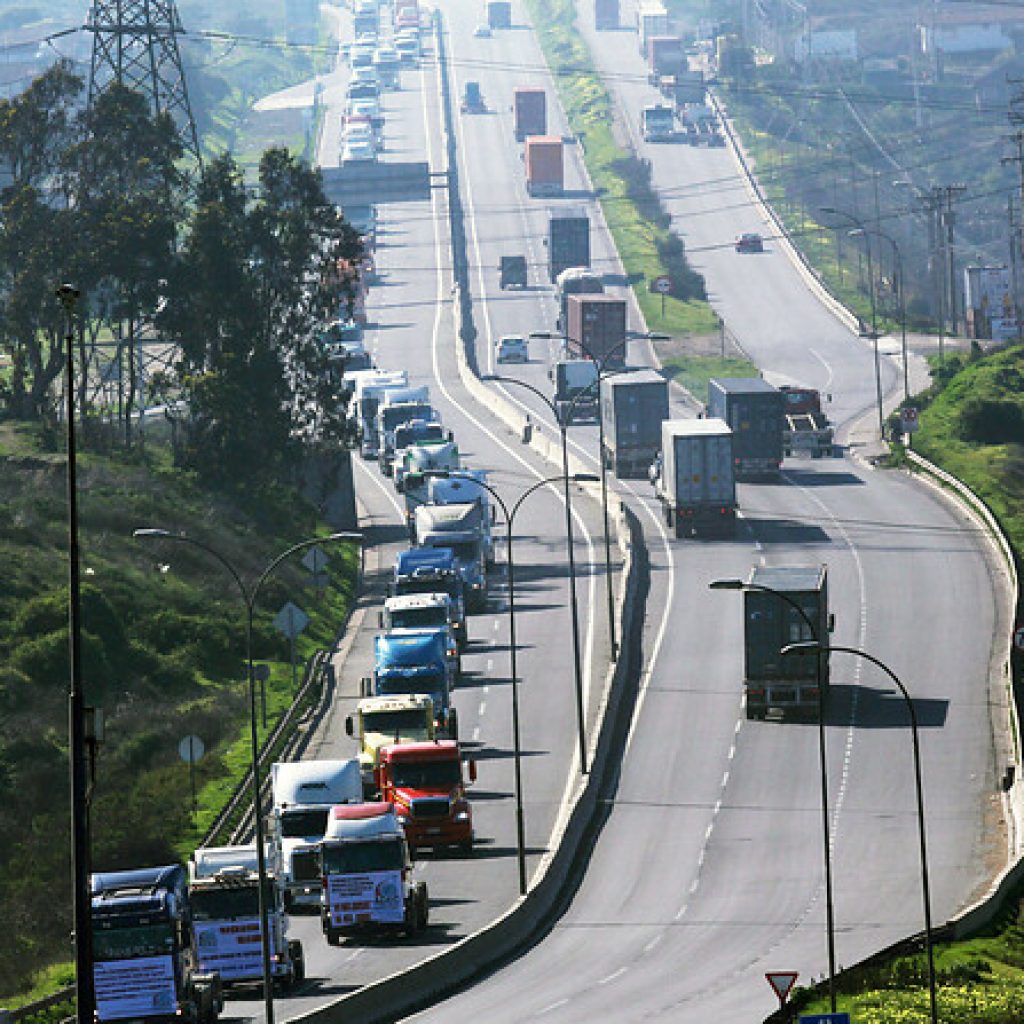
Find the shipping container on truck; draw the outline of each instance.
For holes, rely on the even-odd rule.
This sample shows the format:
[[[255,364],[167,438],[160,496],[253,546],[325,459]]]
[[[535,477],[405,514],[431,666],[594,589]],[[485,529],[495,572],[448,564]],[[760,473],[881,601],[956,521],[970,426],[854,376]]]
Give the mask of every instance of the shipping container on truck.
[[[567,318],[566,347],[570,356],[576,358],[590,358],[595,360],[603,367],[620,368],[625,364],[626,348],[626,299],[603,294],[597,295],[578,294],[567,297]]]
[[[604,466],[621,479],[643,477],[660,450],[662,423],[669,418],[668,383],[658,372],[646,369],[620,375],[612,375],[601,382],[601,419],[603,438],[602,458]]]
[[[507,29],[512,27],[512,6],[510,0],[490,0],[487,4],[487,24],[492,29]]]
[[[590,266],[590,246],[589,219],[584,209],[574,210],[562,209],[550,211],[547,243],[548,253],[549,275],[551,282],[556,282],[561,272],[569,268],[581,268]]]
[[[661,447],[654,483],[657,496],[662,505],[667,526],[674,527],[676,537],[733,537],[735,532],[736,495],[732,451],[732,431],[724,421],[712,418],[664,420],[662,424]]]
[[[783,454],[784,402],[782,393],[761,378],[712,378],[709,382],[707,410],[709,416],[725,420],[733,430],[734,441],[735,474],[737,480],[753,480],[777,477],[781,470]]]
[[[555,136],[527,136],[525,143],[525,160],[527,193],[531,196],[556,196],[562,194],[564,186],[563,143],[562,138]]]
[[[610,30],[619,28],[619,0],[595,0],[594,6],[595,26],[597,30]]]
[[[637,9],[636,22],[639,41],[639,51],[642,57],[647,57],[648,39],[657,36],[666,36],[670,34],[667,10],[659,0],[644,0]]]
[[[648,69],[648,79],[651,84],[657,84],[661,77],[682,74],[688,66],[682,38],[678,36],[666,35],[652,35],[647,39],[646,54]]]
[[[584,266],[574,266],[561,271],[557,276],[555,283],[559,309],[556,321],[556,331],[563,335],[567,329],[567,305],[568,297],[573,294],[601,294],[605,291],[602,277]]]
[[[514,87],[513,97],[514,131],[516,140],[521,142],[531,135],[545,136],[547,132],[546,107],[546,95],[543,87],[529,86]]]
[[[749,581],[750,589],[744,591],[744,682],[747,718],[763,718],[771,710],[816,721],[819,713],[819,697],[826,700],[829,681],[828,657],[810,653],[782,656],[780,652],[786,644],[816,641],[827,647],[833,622],[828,610],[827,565],[808,567],[758,567],[753,569]],[[796,610],[800,607],[807,619]]]

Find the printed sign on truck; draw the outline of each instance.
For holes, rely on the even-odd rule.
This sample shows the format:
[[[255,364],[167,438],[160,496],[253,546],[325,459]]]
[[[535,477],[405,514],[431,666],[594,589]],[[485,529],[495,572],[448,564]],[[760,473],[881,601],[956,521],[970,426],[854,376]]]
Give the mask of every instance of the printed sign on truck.
[[[259,918],[194,924],[194,932],[200,968],[205,971],[218,971],[225,982],[247,977],[262,976],[262,947]]]
[[[401,872],[396,870],[346,874],[331,874],[327,876],[327,896],[331,927],[336,928],[367,922],[390,924],[401,924],[404,919],[404,905]]]
[[[100,1021],[109,1021],[171,1015],[176,1012],[176,992],[173,961],[169,955],[110,961],[97,961],[94,965],[94,975],[97,1016]]]

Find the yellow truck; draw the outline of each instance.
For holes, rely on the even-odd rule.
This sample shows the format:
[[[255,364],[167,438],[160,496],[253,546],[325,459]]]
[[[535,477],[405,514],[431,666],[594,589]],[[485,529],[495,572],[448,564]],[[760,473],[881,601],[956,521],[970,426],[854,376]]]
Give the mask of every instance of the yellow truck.
[[[435,740],[434,711],[433,702],[429,696],[417,694],[367,697],[358,702],[354,714],[347,717],[345,723],[346,734],[358,740],[359,748],[358,755],[364,794],[371,798],[376,792],[375,774],[380,749],[385,746],[416,742],[426,742]]]

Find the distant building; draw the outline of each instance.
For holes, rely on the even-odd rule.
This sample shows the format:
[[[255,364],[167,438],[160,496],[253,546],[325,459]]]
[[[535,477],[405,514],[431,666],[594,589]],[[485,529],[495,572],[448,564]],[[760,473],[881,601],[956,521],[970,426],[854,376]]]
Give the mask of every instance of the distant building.
[[[995,53],[1015,47],[1015,38],[1024,28],[1024,10],[1008,6],[996,7],[971,7],[959,10],[940,10],[916,26],[921,54],[936,60],[944,55],[985,53]]]

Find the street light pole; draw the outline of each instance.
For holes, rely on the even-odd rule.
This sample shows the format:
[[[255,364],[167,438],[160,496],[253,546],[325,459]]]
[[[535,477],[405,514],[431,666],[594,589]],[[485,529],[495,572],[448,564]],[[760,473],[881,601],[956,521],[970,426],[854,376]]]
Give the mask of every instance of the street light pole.
[[[930,1016],[931,1024],[938,1024],[936,981],[933,949],[931,908],[921,762],[918,724],[915,706],[904,684],[888,666],[875,656],[856,648],[841,646],[829,646],[828,653],[846,653],[862,658],[879,668],[893,681],[904,701],[910,718],[916,797],[919,849],[926,950],[929,980]],[[781,650],[783,655],[817,649],[820,658],[822,649],[820,643],[792,643]]]
[[[723,579],[710,582],[709,587],[714,590],[754,591],[772,595],[795,610],[806,625],[817,649],[816,668],[818,699],[818,743],[823,847],[829,999],[832,1014],[836,1012],[836,1000],[835,977],[836,972],[835,933],[830,824],[829,813],[825,726],[825,701],[822,659],[826,657],[830,648],[820,643],[817,628],[801,605],[789,595],[761,584],[746,583],[738,579]]]
[[[251,589],[247,587],[241,576],[229,560],[214,548],[185,534],[177,534],[159,528],[140,528],[133,531],[133,537],[140,539],[159,539],[185,543],[204,551],[220,563],[236,584],[246,609],[246,623],[245,642],[249,693],[251,782],[258,880],[258,906],[261,936],[265,1020],[267,1024],[274,1024],[273,985],[268,918],[265,889],[267,875],[264,826],[261,805],[261,790],[259,766],[259,747],[255,671],[253,653],[254,616],[256,599],[265,581],[280,564],[294,553],[317,544],[345,540],[362,540],[362,534],[357,532],[343,532],[308,539],[293,545],[277,556],[263,571]]]
[[[525,491],[517,500],[510,511],[502,497],[494,487],[469,475],[453,471],[435,471],[426,475],[448,478],[473,480],[490,493],[504,513],[506,524],[506,548],[507,554],[510,651],[510,677],[512,696],[512,723],[514,766],[514,790],[517,842],[517,854],[520,894],[527,895],[527,885],[525,849],[525,831],[521,769],[521,749],[518,692],[516,619],[515,614],[515,579],[513,545],[513,525],[516,514],[527,498],[540,488],[559,481],[561,477],[555,476],[540,480]],[[585,474],[578,474],[572,478],[573,482],[596,481],[596,477]]]
[[[69,691],[69,744],[72,832],[72,877],[74,900],[74,914],[76,1013],[79,1024],[93,1024],[95,1004],[95,986],[93,969],[90,881],[90,863],[86,759],[85,710],[82,673],[80,563],[74,361],[74,319],[80,291],[70,284],[64,284],[55,291],[65,314],[65,402],[67,459],[66,478],[68,513],[69,643],[70,686]]]
[[[901,350],[903,366],[904,401],[908,403],[910,399],[909,384],[906,321],[906,306],[904,288],[903,263],[900,249],[895,239],[886,233],[876,228],[870,228],[870,232],[889,243],[893,248],[896,283],[900,307],[901,339]]]

